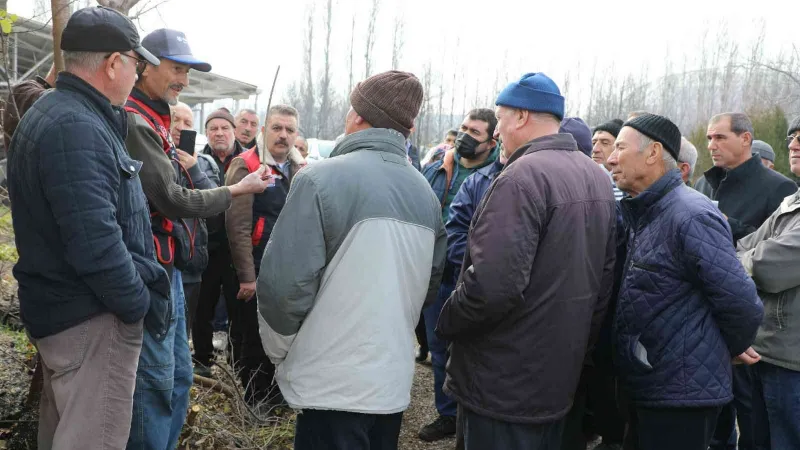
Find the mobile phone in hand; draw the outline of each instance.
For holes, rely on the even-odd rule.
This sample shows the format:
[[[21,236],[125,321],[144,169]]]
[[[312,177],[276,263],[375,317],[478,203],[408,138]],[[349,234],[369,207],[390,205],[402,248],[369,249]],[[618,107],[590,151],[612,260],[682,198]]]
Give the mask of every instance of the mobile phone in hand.
[[[179,145],[176,147],[182,150],[191,155],[194,155],[195,151],[195,145],[197,132],[194,130],[187,129],[180,132]]]

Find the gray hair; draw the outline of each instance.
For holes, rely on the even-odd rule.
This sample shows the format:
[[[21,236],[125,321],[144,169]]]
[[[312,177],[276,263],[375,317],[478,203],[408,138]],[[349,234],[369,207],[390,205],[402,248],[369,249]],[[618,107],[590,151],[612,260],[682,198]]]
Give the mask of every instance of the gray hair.
[[[726,118],[730,119],[730,127],[732,132],[739,136],[748,131],[753,138],[754,136],[754,131],[752,123],[748,116],[743,113],[731,113],[729,112],[716,115],[711,118],[709,123],[714,124]]]
[[[696,148],[689,140],[682,136],[678,160],[680,162],[689,164],[690,167],[689,174],[690,179],[693,176],[698,156],[698,153]]]
[[[65,68],[68,72],[77,69],[84,70],[90,72],[96,72],[101,67],[106,55],[105,53],[97,52],[69,51],[63,51],[63,56]]]
[[[246,108],[238,111],[236,115],[236,119],[240,118],[242,115],[246,114],[250,114],[254,115],[258,118],[258,113],[254,110],[252,109]]]
[[[665,165],[666,171],[677,168],[677,162],[661,143],[663,150],[662,155],[662,159]],[[656,141],[641,133],[640,134],[640,143],[639,152],[642,152],[648,147]]]

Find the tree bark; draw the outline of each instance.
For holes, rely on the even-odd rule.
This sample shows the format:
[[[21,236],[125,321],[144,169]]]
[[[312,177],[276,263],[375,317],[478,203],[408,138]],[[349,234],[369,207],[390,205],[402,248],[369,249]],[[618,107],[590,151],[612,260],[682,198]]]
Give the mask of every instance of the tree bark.
[[[61,37],[64,29],[70,16],[70,0],[51,0],[52,22],[53,45],[54,53],[54,64],[56,73],[60,72],[64,70],[64,63],[63,56],[60,49],[61,41]]]

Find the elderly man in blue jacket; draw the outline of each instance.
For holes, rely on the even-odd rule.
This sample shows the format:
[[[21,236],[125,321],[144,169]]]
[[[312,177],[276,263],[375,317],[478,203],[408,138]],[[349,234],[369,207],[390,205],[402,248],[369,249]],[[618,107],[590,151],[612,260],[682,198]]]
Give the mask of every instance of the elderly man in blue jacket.
[[[620,202],[627,229],[627,254],[614,321],[614,355],[624,395],[628,398],[629,427],[624,448],[644,450],[706,450],[711,440],[720,410],[732,400],[732,362],[754,364],[760,358],[751,347],[763,316],[763,306],[756,293],[755,285],[738,261],[727,221],[708,199],[683,184],[677,163],[681,141],[680,129],[665,117],[645,113],[625,123],[615,143],[615,149],[608,160],[616,186],[631,196]]]

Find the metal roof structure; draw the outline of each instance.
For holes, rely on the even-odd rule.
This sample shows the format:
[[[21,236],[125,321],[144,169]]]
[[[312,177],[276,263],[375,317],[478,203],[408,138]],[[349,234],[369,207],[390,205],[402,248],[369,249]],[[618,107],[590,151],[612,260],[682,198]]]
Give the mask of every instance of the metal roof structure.
[[[38,75],[45,76],[50,68],[53,56],[52,30],[49,24],[39,22],[31,19],[20,18],[14,23],[9,42],[9,64],[7,78],[11,80],[12,85]],[[258,94],[258,88],[254,85],[212,73],[194,71],[190,73],[191,84],[181,92],[180,99],[191,106],[198,104],[209,103],[216,100],[227,99],[242,100]],[[0,92],[6,92],[9,86],[3,80],[0,84]],[[0,72],[6,72],[6,68],[0,65]]]

